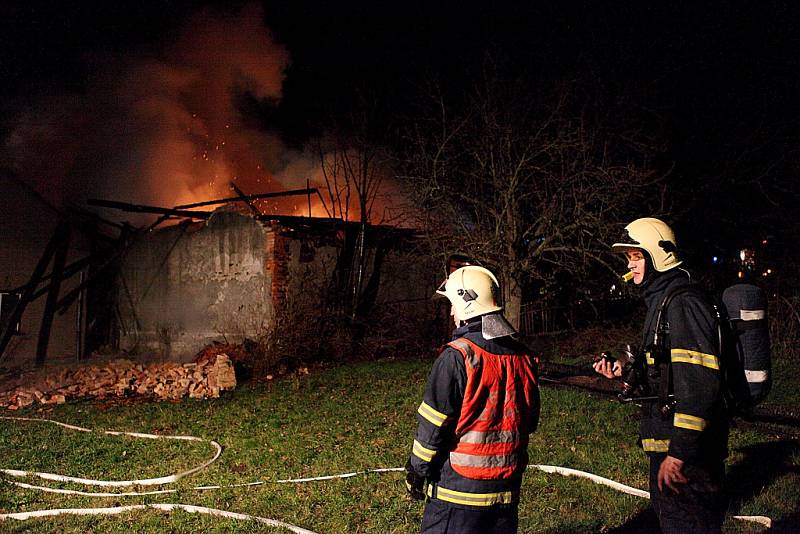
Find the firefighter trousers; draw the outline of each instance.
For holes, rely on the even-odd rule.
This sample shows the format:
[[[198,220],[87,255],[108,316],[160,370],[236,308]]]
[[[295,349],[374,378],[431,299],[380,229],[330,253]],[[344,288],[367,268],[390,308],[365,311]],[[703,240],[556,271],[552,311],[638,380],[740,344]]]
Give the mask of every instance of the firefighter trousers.
[[[704,466],[684,464],[683,472],[689,482],[681,487],[680,493],[676,493],[666,487],[659,491],[657,483],[658,470],[666,454],[650,455],[650,486],[651,504],[657,516],[663,534],[684,534],[688,533],[707,534],[720,534],[728,504],[728,500],[723,488],[725,468],[724,461],[720,460]]]
[[[452,506],[445,502],[433,498],[426,503],[422,521],[421,534],[516,534],[518,527],[518,509],[516,505],[504,507],[489,507],[485,510],[477,509],[466,509]]]

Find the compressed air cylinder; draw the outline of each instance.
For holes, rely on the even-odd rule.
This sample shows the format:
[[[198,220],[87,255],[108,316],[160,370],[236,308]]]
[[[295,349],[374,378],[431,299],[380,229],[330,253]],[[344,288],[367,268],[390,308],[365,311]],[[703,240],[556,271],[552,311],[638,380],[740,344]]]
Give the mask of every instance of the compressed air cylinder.
[[[738,347],[753,402],[757,404],[767,396],[771,386],[771,358],[769,333],[767,319],[767,300],[765,292],[757,286],[750,284],[736,284],[726,289],[723,293],[722,299],[725,306],[734,331],[738,338]]]

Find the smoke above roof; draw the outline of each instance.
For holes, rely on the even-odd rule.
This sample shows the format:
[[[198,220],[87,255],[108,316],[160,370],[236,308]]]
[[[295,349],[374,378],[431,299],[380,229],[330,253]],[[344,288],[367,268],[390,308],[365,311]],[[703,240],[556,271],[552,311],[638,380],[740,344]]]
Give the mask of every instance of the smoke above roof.
[[[282,85],[290,59],[288,51],[272,38],[260,6],[250,5],[233,14],[206,9],[194,13],[171,35],[166,36],[157,47],[115,56],[104,54],[89,58],[92,75],[80,93],[46,94],[22,108],[0,149],[4,162],[55,205],[82,205],[87,198],[107,198],[142,204],[170,206],[232,195],[228,184],[234,180],[243,191],[253,193],[305,187],[307,179],[318,173],[312,156],[288,150],[277,134],[271,133],[265,124],[240,113],[242,96],[277,105],[282,97]]]

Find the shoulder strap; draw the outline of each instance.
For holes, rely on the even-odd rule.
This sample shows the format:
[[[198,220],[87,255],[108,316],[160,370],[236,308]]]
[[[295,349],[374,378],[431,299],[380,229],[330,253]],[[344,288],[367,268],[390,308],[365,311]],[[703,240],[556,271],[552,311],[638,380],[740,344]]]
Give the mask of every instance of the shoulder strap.
[[[678,295],[693,294],[700,297],[712,310],[717,319],[718,339],[720,348],[722,341],[719,320],[719,314],[717,308],[711,303],[707,294],[702,288],[695,284],[690,284],[671,289],[667,291],[657,309],[653,345],[662,352],[656,360],[660,373],[660,378],[658,391],[659,407],[663,417],[667,417],[671,411],[674,400],[669,397],[671,386],[672,372],[671,361],[666,353],[669,349],[669,340],[670,324],[661,318],[672,302]]]
[[[669,331],[669,325],[662,320],[662,316],[668,308],[670,304],[677,296],[685,294],[693,294],[699,297],[714,311],[714,315],[718,315],[716,308],[710,301],[708,295],[705,290],[695,284],[690,284],[671,289],[667,291],[657,309],[656,318],[654,344],[658,344],[660,335],[664,334],[668,335]]]

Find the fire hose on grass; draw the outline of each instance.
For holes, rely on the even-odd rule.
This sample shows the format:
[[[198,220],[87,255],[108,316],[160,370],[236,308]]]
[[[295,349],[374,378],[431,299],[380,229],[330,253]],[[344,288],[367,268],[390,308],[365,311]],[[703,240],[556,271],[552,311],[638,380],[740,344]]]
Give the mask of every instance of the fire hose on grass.
[[[161,439],[210,443],[215,452],[212,457],[194,468],[170,475],[155,478],[132,480],[102,480],[74,477],[50,473],[1,468],[0,473],[18,478],[27,477],[37,477],[45,480],[76,483],[89,486],[112,487],[150,486],[172,484],[185,477],[204,469],[216,461],[222,453],[222,446],[215,441],[191,436],[175,436],[103,430],[103,434],[114,436],[126,436],[145,439]],[[98,508],[49,509],[26,512],[0,514],[0,521],[10,519],[22,520],[60,515],[114,515],[137,510],[152,509],[170,512],[176,510],[241,520],[247,520],[282,528],[298,534],[316,534],[309,530],[277,520],[205,507],[183,504],[161,503]],[[303,483],[336,479],[342,479],[367,474],[405,471],[403,467],[393,468],[379,468],[326,476],[253,482],[221,486],[215,485],[188,488],[195,491],[204,491],[275,484]],[[649,498],[648,492],[590,473],[565,467],[535,464],[530,464],[527,469],[536,469],[547,473],[584,478],[626,494],[643,498]],[[92,492],[43,487],[11,480],[6,481],[11,484],[21,488],[51,493],[92,497],[123,497],[155,495],[177,493],[178,489],[167,489],[138,492]],[[48,419],[0,416],[4,420],[50,423],[71,430],[83,432],[95,432],[93,430]],[[764,516],[733,516],[734,519],[757,523],[767,527],[771,527],[771,519]]]

